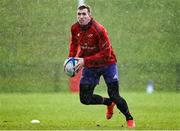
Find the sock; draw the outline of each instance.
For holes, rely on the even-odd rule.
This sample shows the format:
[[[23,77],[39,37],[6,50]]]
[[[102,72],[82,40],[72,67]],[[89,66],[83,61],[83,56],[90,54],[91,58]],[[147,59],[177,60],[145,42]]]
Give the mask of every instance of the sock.
[[[130,113],[128,107],[128,106],[124,98],[120,97],[120,98],[117,102],[117,107],[125,116],[127,121],[128,120],[132,120],[133,118]]]

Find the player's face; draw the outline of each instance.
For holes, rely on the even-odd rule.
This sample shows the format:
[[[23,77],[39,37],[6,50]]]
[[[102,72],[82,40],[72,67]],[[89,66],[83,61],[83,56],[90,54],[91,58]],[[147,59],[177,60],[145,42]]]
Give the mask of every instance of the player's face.
[[[81,9],[83,10],[78,10],[77,13],[77,19],[80,25],[87,25],[89,23],[90,19],[91,19],[90,14],[89,14],[87,9]]]

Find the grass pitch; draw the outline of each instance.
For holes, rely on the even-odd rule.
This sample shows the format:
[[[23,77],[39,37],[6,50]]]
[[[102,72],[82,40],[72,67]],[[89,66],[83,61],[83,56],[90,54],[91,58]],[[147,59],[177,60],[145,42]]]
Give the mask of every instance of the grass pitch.
[[[67,85],[67,81],[63,73],[63,65],[64,61],[67,57],[69,47],[70,31],[70,27],[76,20],[77,0],[0,0],[0,92],[54,92],[66,90]],[[112,46],[116,54],[118,61],[118,66],[121,73],[121,86],[125,89],[137,90],[137,88],[143,90],[144,86],[149,79],[155,80],[154,81],[156,89],[163,90],[169,89],[174,90],[179,89],[180,82],[179,81],[180,71],[179,67],[180,59],[180,46],[179,42],[180,26],[180,19],[179,14],[180,0],[86,0],[85,2],[91,6],[93,17],[107,29]]]
[[[47,94],[0,94],[0,130],[13,129],[17,130],[21,129],[26,130],[31,130],[35,129],[42,130],[51,129],[62,130],[60,129],[67,130],[71,129],[75,130],[79,129],[104,130],[122,130],[126,129],[125,119],[123,115],[116,109],[113,117],[110,121],[105,119],[105,106],[88,106],[82,105],[79,101],[78,94],[62,93],[51,93]],[[180,105],[178,101],[180,97],[179,93],[171,92],[156,92],[150,95],[143,92],[123,92],[123,96],[127,101],[129,105],[131,111],[136,121],[136,129],[180,129]],[[38,119],[42,122],[39,124],[31,124],[30,121],[34,119]]]

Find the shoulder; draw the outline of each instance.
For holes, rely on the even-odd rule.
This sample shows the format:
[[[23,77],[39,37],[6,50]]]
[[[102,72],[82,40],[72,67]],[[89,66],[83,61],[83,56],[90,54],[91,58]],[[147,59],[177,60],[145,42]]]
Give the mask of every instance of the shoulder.
[[[96,30],[99,34],[103,34],[103,32],[107,32],[104,26],[95,20],[93,20],[93,24],[92,25],[95,31]]]
[[[71,31],[74,31],[78,29],[79,27],[80,29],[79,23],[77,22],[71,25]]]
[[[105,29],[105,28],[102,24],[95,20],[93,20],[93,24],[96,26],[101,29]]]

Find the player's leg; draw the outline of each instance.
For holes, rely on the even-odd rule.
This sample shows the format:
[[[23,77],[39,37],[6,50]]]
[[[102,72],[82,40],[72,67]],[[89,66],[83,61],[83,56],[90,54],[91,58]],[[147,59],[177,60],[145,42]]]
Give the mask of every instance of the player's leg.
[[[100,104],[109,105],[111,104],[111,100],[108,98],[103,98],[102,96],[95,94],[93,94],[94,90],[94,89],[96,85],[82,84],[80,84],[80,100],[82,104],[91,105]]]
[[[98,72],[99,71],[93,68],[84,68],[82,74],[82,76],[80,82],[80,99],[81,103],[88,105],[91,104],[100,104],[109,105],[111,104],[111,100],[109,98],[105,98],[99,95],[95,94],[92,93],[94,93],[94,89],[95,87],[99,82],[100,76]]]
[[[127,122],[129,128],[130,126],[129,127],[130,123],[129,125],[130,121],[133,125],[134,123],[133,118],[129,111],[127,103],[125,99],[119,95],[119,85],[118,80],[119,82],[118,73],[118,69],[116,64],[114,64],[109,66],[107,67],[109,68],[106,68],[104,75],[103,75],[107,85],[108,89],[108,94],[111,100],[116,104],[118,109],[125,115]]]
[[[108,89],[108,93],[110,97],[110,99],[114,101],[116,104],[118,109],[125,115],[126,119],[126,120],[133,119],[133,118],[130,113],[128,107],[127,103],[125,99],[119,95],[119,85],[117,80],[116,82],[108,83],[107,82]]]
[[[127,124],[128,127],[131,128],[135,127],[135,123],[131,114],[129,111],[129,109],[127,103],[125,99],[119,95],[119,86],[118,81],[110,83],[107,84],[108,88],[108,93],[111,99],[115,102],[118,109],[123,113],[126,118]]]

